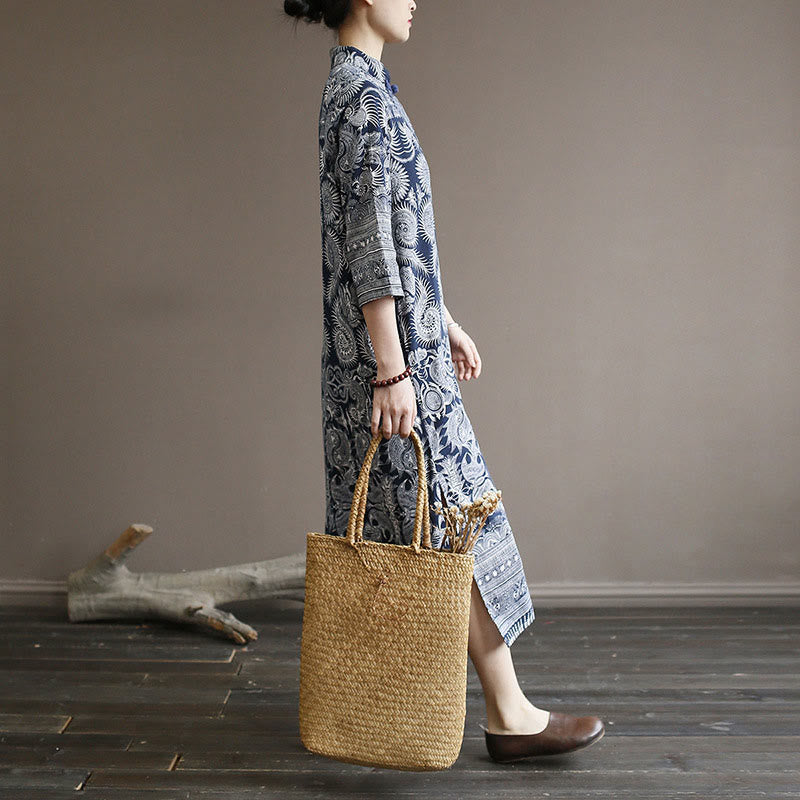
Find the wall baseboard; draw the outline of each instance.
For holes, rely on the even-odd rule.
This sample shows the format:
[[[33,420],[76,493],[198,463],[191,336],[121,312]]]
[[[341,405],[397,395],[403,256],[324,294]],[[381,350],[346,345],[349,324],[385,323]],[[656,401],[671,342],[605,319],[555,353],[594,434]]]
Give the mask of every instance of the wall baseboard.
[[[559,582],[536,584],[528,581],[534,607],[583,606],[587,607],[596,606],[701,605],[728,605],[732,606],[769,605],[800,605],[800,582],[704,582],[688,583],[623,582],[596,583],[580,582]]]
[[[800,582],[771,582],[663,583],[641,582],[590,583],[580,582],[558,582],[538,584],[528,581],[534,607],[582,606],[586,607],[605,606],[694,605],[800,605]],[[0,606],[66,606],[66,582],[61,581],[0,579]]]

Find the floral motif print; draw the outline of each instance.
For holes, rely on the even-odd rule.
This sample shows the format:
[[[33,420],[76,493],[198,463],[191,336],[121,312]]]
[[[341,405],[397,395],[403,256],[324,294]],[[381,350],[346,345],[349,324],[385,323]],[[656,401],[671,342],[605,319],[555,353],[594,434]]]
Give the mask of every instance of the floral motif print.
[[[331,70],[323,90],[319,119],[319,151],[322,252],[323,337],[321,355],[321,392],[326,500],[325,533],[344,536],[346,531],[356,480],[371,439],[372,388],[368,380],[376,374],[377,364],[361,306],[381,296],[394,296],[397,326],[418,405],[414,428],[423,444],[431,505],[444,495],[447,503],[461,504],[495,488],[464,406],[453,363],[445,320],[429,167],[387,68],[380,60],[349,44],[330,48]],[[475,579],[487,608],[508,647],[534,619],[534,611],[519,552],[501,500],[475,542]],[[404,545],[411,543],[416,506],[417,466],[413,443],[397,435],[381,441],[372,461],[364,522],[364,538]],[[441,545],[445,520],[431,510],[431,536],[435,547]]]

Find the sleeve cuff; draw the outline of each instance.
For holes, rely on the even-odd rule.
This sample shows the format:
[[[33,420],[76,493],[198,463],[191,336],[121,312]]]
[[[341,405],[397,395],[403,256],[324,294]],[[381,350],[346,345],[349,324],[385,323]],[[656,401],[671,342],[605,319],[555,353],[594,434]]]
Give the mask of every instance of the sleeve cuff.
[[[359,307],[371,301],[384,296],[404,296],[404,291],[402,286],[398,280],[379,279],[368,283],[360,285],[356,288],[356,296]]]

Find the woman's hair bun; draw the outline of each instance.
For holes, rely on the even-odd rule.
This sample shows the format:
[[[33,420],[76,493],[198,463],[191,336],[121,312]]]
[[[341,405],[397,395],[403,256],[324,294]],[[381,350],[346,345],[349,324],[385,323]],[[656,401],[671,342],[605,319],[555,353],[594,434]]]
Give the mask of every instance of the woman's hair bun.
[[[284,0],[284,12],[290,16],[303,19],[308,23],[323,21],[330,28],[338,28],[350,11],[351,0]]]
[[[288,15],[304,19],[308,22],[319,22],[323,15],[323,10],[320,3],[313,0],[284,0],[284,10]]]

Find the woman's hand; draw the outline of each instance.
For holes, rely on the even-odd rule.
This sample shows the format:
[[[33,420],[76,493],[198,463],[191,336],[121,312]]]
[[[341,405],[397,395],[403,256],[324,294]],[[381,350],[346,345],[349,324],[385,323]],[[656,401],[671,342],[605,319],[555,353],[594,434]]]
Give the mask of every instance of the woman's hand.
[[[397,432],[403,439],[409,436],[416,418],[417,406],[415,393],[410,377],[406,377],[396,383],[385,386],[373,386],[373,398],[371,428],[372,436],[377,435],[379,429],[382,429],[384,437],[388,439]],[[378,379],[383,379],[379,373]]]
[[[476,378],[480,375],[482,363],[479,353],[471,337],[460,326],[452,325],[448,329],[452,358],[458,379],[460,380]]]

